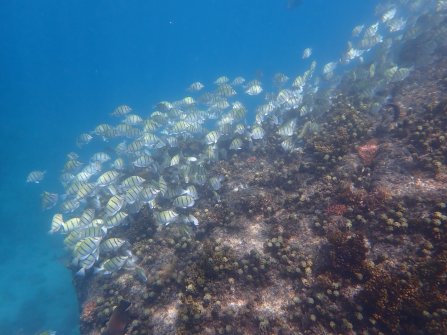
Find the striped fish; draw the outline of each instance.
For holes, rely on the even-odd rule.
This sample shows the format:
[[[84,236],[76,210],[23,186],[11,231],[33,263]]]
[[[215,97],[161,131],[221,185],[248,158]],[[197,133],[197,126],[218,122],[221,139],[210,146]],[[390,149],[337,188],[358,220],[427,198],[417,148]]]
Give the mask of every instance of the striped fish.
[[[126,105],[121,105],[117,107],[116,107],[112,113],[110,114],[113,116],[117,116],[117,117],[126,115],[132,111],[132,108]]]
[[[90,255],[95,254],[96,258],[97,257],[99,256],[97,252],[99,244],[102,238],[100,237],[88,237],[77,242],[74,248],[74,252],[75,260],[81,260],[86,258]]]
[[[129,125],[133,126],[141,124],[143,121],[143,120],[139,115],[133,114],[128,114],[130,115],[126,115],[125,120],[124,118],[123,123]]]
[[[185,133],[189,131],[191,126],[190,122],[187,122],[183,120],[174,124],[170,130],[170,134],[172,135],[173,134]]]
[[[245,82],[245,78],[244,78],[240,76],[237,77],[233,80],[231,84],[235,86],[243,84]]]
[[[175,207],[182,208],[188,208],[194,206],[195,201],[193,197],[189,195],[182,195],[174,199],[173,204]]]
[[[200,82],[198,81],[193,83],[188,87],[188,91],[195,92],[200,91],[203,87],[204,89],[204,85]]]
[[[312,53],[312,48],[307,48],[303,50],[302,59],[306,59],[310,57]]]
[[[91,174],[92,175],[94,175],[101,171],[102,167],[102,162],[98,161],[92,161],[94,162],[90,162],[83,170]]]
[[[160,176],[158,184],[160,191],[160,192],[162,195],[166,194],[168,189],[168,185],[164,178],[162,177],[164,176]]]
[[[102,152],[98,152],[93,155],[90,160],[92,162],[98,162],[103,163],[108,161],[112,158],[106,153]]]
[[[242,149],[243,143],[241,139],[239,138],[235,138],[231,143],[229,149],[232,150],[238,150]]]
[[[216,91],[217,93],[218,94],[224,97],[230,97],[236,95],[236,91],[228,84],[227,83],[219,85]]]
[[[118,250],[124,245],[130,245],[126,240],[119,238],[109,238],[101,243],[100,246],[100,250],[103,252],[114,252]]]
[[[80,218],[76,217],[73,218],[65,222],[61,225],[61,232],[64,234],[66,234],[72,231],[81,227],[82,225]]]
[[[183,215],[181,218],[181,221],[184,223],[188,224],[192,224],[196,226],[200,223],[199,222],[197,218],[191,214],[187,215]]]
[[[119,174],[117,171],[111,170],[102,174],[97,180],[96,185],[102,187],[106,186],[114,182],[118,179],[119,175]]]
[[[211,177],[209,180],[209,182],[213,190],[217,191],[218,190],[222,187],[221,182],[223,181],[224,177],[222,176],[219,176],[215,177]]]
[[[179,164],[180,160],[180,158],[179,154],[177,154],[173,156],[170,161],[170,166],[174,166]]]
[[[95,214],[95,210],[90,208],[89,208],[85,210],[84,211],[80,217],[81,224],[82,226],[86,226],[90,224],[94,218]]]
[[[219,139],[219,135],[217,131],[211,131],[205,136],[205,140],[206,144],[213,144],[217,143],[218,139]]]
[[[70,159],[65,163],[64,167],[64,171],[66,172],[69,172],[78,169],[81,165],[82,167],[82,163],[76,159]]]
[[[177,147],[178,145],[178,141],[176,137],[170,136],[168,137],[165,138],[165,139],[167,143],[170,147]]]
[[[86,133],[83,133],[79,135],[76,141],[76,143],[77,147],[81,148],[83,146],[89,143],[93,138],[90,134]]]
[[[77,233],[78,240],[84,239],[90,237],[98,237],[103,238],[107,233],[107,229],[104,227],[87,227],[89,228],[82,229],[78,231],[76,231]]]
[[[100,268],[95,268],[95,273],[104,274],[106,275],[117,272],[125,266],[127,262],[131,260],[131,256],[117,256],[106,260],[101,264]]]
[[[76,195],[76,200],[81,200],[93,195],[96,188],[95,184],[91,183],[84,183],[79,189],[79,190]]]
[[[91,254],[86,257],[86,258],[79,260],[79,265],[81,268],[76,274],[76,275],[81,276],[85,276],[85,271],[91,268],[96,263],[97,259],[95,254]]]
[[[127,151],[128,153],[132,153],[136,154],[138,152],[143,149],[144,145],[144,142],[141,140],[135,140],[127,146]]]
[[[67,195],[76,195],[80,189],[85,183],[83,182],[79,182],[78,180],[74,180],[65,190]]]
[[[144,121],[144,125],[143,130],[145,133],[149,133],[155,131],[159,126],[159,124],[153,120],[152,120],[149,119]]]
[[[105,141],[113,131],[113,129],[110,125],[106,124],[99,124],[94,130],[94,134],[98,135],[96,136],[101,136]]]
[[[79,240],[77,231],[71,231],[64,239],[64,244],[67,248],[72,249],[73,249],[76,244]]]
[[[63,216],[63,215],[58,213],[54,215],[52,219],[51,228],[49,232],[51,234],[55,233],[55,232],[59,231],[64,223]]]
[[[124,212],[118,212],[117,214],[111,217],[107,218],[105,222],[104,227],[109,228],[121,225],[124,221],[127,218],[128,214]]]
[[[145,133],[142,137],[141,139],[144,145],[145,146],[150,148],[155,146],[160,142],[161,142],[160,138],[154,134],[150,133]]]
[[[27,183],[33,182],[34,183],[38,183],[43,180],[45,175],[46,171],[40,171],[36,170],[29,173],[26,180]]]
[[[226,76],[222,76],[218,77],[214,82],[217,86],[218,85],[224,84],[229,82],[229,78]]]
[[[132,204],[136,202],[139,198],[140,195],[143,190],[143,187],[139,186],[135,186],[131,188],[125,193],[125,200],[127,204]]]
[[[196,187],[194,185],[190,185],[186,188],[185,193],[189,195],[194,199],[198,199],[198,193]]]
[[[282,147],[284,151],[288,152],[292,152],[294,149],[294,140],[292,138],[288,138],[281,142],[281,147]]]
[[[73,249],[76,244],[77,243],[81,240],[90,237],[101,237],[101,238],[105,236],[107,232],[107,229],[103,227],[102,228],[98,227],[89,227],[87,228],[81,228],[80,230],[76,230],[72,231],[68,234],[64,240],[64,242],[65,246],[71,249]]]
[[[235,134],[243,135],[245,132],[245,125],[239,123],[239,124],[236,125],[234,131]]]
[[[58,194],[54,193],[46,192],[46,191],[41,194],[41,205],[43,210],[47,210],[53,208],[56,204],[57,203],[59,198]]]
[[[295,130],[296,126],[296,119],[292,119],[283,125],[278,129],[278,133],[279,135],[284,137],[288,137],[292,136]]]
[[[261,139],[264,137],[265,133],[263,129],[259,126],[254,126],[252,130],[250,135],[252,139],[256,140]]]
[[[82,183],[88,182],[88,180],[92,177],[92,173],[82,170],[84,171],[82,171],[75,175],[76,180]]]
[[[217,147],[216,145],[209,145],[205,150],[205,156],[207,160],[212,161],[216,161],[218,160],[218,156]]]
[[[244,91],[249,95],[256,95],[260,94],[263,90],[261,86],[259,84],[255,84],[250,86]]]
[[[118,195],[113,195],[108,201],[106,205],[106,214],[108,217],[112,217],[113,216],[118,212],[120,211],[124,204],[124,198]]]
[[[157,194],[161,191],[152,186],[148,186],[144,188],[143,189],[140,194],[140,199],[144,202],[146,203],[156,198]]]
[[[175,185],[168,187],[168,189],[167,191],[164,195],[165,198],[173,198],[178,196],[181,195],[185,194],[185,190],[183,190],[180,186],[176,185]]]
[[[160,224],[168,225],[169,224],[176,220],[177,216],[178,218],[178,213],[172,210],[165,210],[167,211],[162,211],[155,214],[156,221]]]
[[[118,158],[113,162],[112,167],[117,170],[123,170],[125,167],[125,163],[123,159],[122,158]]]
[[[143,155],[137,158],[133,163],[134,166],[137,167],[142,168],[149,167],[153,162],[152,158],[150,156],[143,154]]]
[[[80,156],[76,153],[74,152],[70,152],[67,154],[67,158],[70,159],[78,159],[79,157]]]
[[[145,181],[145,179],[139,176],[131,176],[127,178],[121,183],[121,188],[124,189],[128,189],[135,186],[138,186],[144,183]]]

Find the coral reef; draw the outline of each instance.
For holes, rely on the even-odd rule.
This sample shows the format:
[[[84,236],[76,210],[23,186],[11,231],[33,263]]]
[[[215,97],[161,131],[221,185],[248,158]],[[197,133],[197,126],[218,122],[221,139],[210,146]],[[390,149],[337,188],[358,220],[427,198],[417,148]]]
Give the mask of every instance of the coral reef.
[[[217,199],[210,193],[201,196],[193,210],[200,223],[196,228],[174,223],[165,227],[158,226],[148,210],[131,215],[128,226],[119,227],[121,236],[132,242],[132,251],[138,259],[137,264],[144,274],[122,270],[108,277],[90,274],[75,281],[82,307],[81,330],[82,335],[105,333],[107,321],[121,299],[131,302],[129,313],[131,319],[125,334],[447,334],[447,250],[445,226],[447,219],[447,140],[445,133],[447,126],[447,59],[440,58],[430,65],[416,69],[393,89],[393,105],[384,102],[381,113],[370,113],[367,100],[351,96],[341,88],[328,111],[315,115],[311,121],[320,126],[302,137],[305,149],[287,153],[279,149],[281,140],[272,125],[272,131],[266,130],[265,143],[234,154],[212,166],[215,173],[226,177]],[[389,109],[392,117],[382,117]]]

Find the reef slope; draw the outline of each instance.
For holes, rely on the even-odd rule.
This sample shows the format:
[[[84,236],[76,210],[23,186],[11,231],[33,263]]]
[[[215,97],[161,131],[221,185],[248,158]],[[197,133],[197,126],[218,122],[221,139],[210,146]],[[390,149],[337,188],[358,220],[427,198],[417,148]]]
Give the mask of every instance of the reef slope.
[[[139,266],[146,273],[147,281],[135,272],[123,270],[110,276],[88,275],[84,278],[74,278],[81,306],[81,335],[104,334],[114,307],[123,299],[131,302],[125,334],[361,334],[439,334],[447,332],[447,248],[445,227],[447,219],[447,59],[441,56],[428,66],[415,68],[406,79],[388,88],[389,99],[377,113],[370,113],[366,102],[351,92],[349,86],[339,85],[329,110],[313,117],[312,122],[319,124],[319,130],[303,134],[304,149],[290,153],[281,150],[280,141],[274,130],[266,130],[265,141],[215,164],[214,171],[225,177],[219,201],[211,194],[203,194],[193,210],[200,223],[196,229],[178,223],[160,227],[146,208],[131,217],[128,225],[119,228],[119,235],[130,241]]]

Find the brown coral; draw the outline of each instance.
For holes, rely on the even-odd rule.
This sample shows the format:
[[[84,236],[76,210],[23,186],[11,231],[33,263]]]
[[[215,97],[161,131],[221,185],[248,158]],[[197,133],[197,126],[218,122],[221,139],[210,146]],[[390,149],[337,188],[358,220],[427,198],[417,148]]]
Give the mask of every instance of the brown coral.
[[[348,209],[346,205],[342,204],[332,204],[326,208],[326,213],[329,215],[336,215],[341,216],[345,214],[347,210]]]
[[[415,278],[408,280],[404,276],[394,275],[384,271],[376,271],[369,281],[366,282],[364,289],[358,296],[358,301],[364,306],[371,317],[380,322],[380,324],[387,333],[401,333],[403,327],[408,329],[404,333],[408,334],[411,333],[410,329],[416,325],[422,326],[422,312],[425,303],[423,298],[420,294],[420,286]]]
[[[371,165],[379,149],[378,142],[376,139],[372,139],[363,145],[357,147],[357,151],[359,156],[364,164],[365,165]]]
[[[363,236],[359,234],[344,233],[339,231],[333,231],[328,234],[328,239],[331,245],[329,255],[331,267],[343,274],[354,279],[359,279],[359,275],[367,274],[368,270],[366,262],[366,257],[367,249],[365,240]]]
[[[83,304],[81,315],[81,321],[90,323],[91,322],[94,320],[95,313],[97,305],[96,301],[94,300],[89,300]]]

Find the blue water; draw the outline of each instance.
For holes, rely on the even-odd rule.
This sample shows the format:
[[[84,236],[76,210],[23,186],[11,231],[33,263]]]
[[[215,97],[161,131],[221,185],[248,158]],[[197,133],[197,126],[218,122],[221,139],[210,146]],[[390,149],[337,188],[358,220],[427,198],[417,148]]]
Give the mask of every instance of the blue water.
[[[77,324],[79,310],[61,240],[47,234],[52,214],[41,211],[39,195],[45,190],[59,191],[58,175],[68,152],[75,150],[75,139],[81,132],[90,131],[99,123],[110,121],[109,113],[119,104],[130,104],[139,115],[147,115],[157,101],[183,98],[187,85],[197,80],[209,84],[221,75],[270,81],[274,73],[280,71],[293,77],[308,67],[309,63],[301,60],[302,49],[313,47],[315,59],[321,64],[337,59],[343,51],[355,24],[372,23],[375,1],[345,0],[341,1],[313,0],[295,1],[295,6],[287,7],[288,0],[193,0],[189,1],[109,0],[86,1],[82,0],[6,0],[0,2],[0,149],[1,153],[0,176],[0,334],[32,334],[46,328],[57,330],[59,334],[78,334]],[[25,184],[27,173],[35,169],[47,170],[46,179],[40,184]]]

